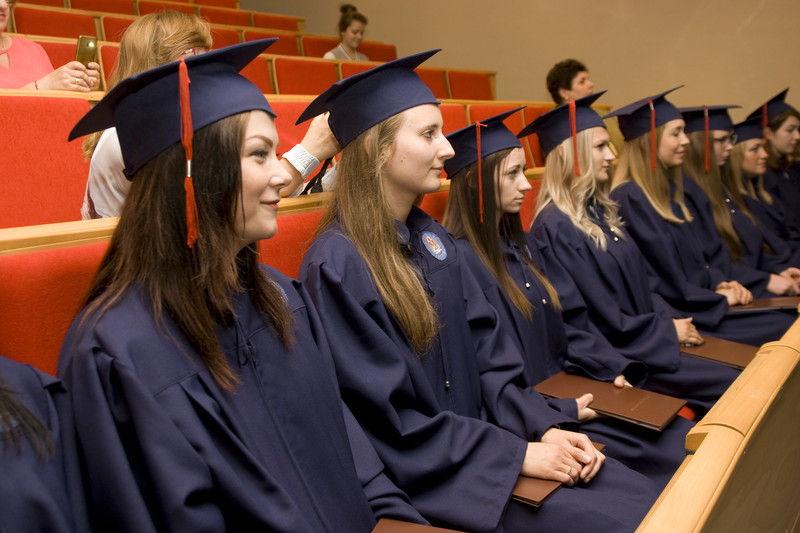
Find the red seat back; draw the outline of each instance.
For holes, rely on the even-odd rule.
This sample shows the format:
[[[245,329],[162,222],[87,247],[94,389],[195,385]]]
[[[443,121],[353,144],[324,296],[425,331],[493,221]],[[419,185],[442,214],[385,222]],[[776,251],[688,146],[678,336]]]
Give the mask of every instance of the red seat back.
[[[73,126],[90,108],[88,101],[82,98],[0,95],[0,121],[3,125],[5,148],[0,164],[0,227],[11,227],[80,220],[80,210],[85,190],[89,165],[82,157],[81,140],[67,142],[67,137]]]
[[[447,72],[449,83],[451,98],[458,99],[491,100],[495,98],[494,97],[490,75],[484,72],[449,70]]]
[[[372,61],[378,61],[385,62],[397,59],[396,45],[373,41],[362,41],[359,45],[358,51],[367,56]]]
[[[160,12],[169,9],[189,14],[194,14],[196,13],[194,5],[190,4],[180,4],[169,2],[160,2],[156,0],[138,0],[137,4],[139,13],[139,15],[144,15],[156,12]]]
[[[135,17],[109,16],[101,16],[101,26],[103,31],[104,39],[107,41],[120,42],[123,35],[127,29],[136,19]]]
[[[44,8],[36,8],[18,4],[14,8],[15,29],[18,33],[61,37],[76,38],[82,35],[97,36],[94,17],[88,13],[70,12],[66,10],[52,10]]]
[[[535,208],[538,195],[541,188],[542,182],[541,178],[537,179],[529,180],[532,186],[532,190],[526,193],[520,213],[522,228],[526,231],[530,230],[535,214]]]
[[[259,241],[259,248],[261,255],[260,261],[277,269],[293,279],[298,277],[303,258],[311,244],[311,238],[323,214],[322,209],[308,212],[298,213],[277,217],[278,230],[275,236],[270,239]]]
[[[374,67],[375,65],[368,62],[358,61],[344,61],[340,63],[341,77],[343,79],[351,76],[357,74],[364,72]]]
[[[208,6],[225,8],[230,9],[239,9],[238,0],[194,0],[194,5]]]
[[[114,13],[133,15],[135,14],[134,5],[132,0],[70,0],[70,7],[74,9],[78,9],[90,11]]]
[[[325,53],[338,45],[339,40],[333,37],[322,36],[304,35],[301,40],[303,55],[309,57],[323,57]]]
[[[503,112],[518,108],[518,105],[496,104],[470,104],[468,108],[470,123],[481,121]],[[502,122],[515,134],[522,130],[524,126],[522,111],[508,117]],[[526,163],[529,168],[533,167],[534,163],[530,153],[530,149],[527,143],[527,139],[520,139],[526,158]]]
[[[287,33],[271,32],[267,30],[259,30],[244,30],[242,33],[244,42],[268,38],[277,37],[279,40],[271,45],[266,51],[268,54],[275,54],[296,56],[300,55],[298,43],[298,38],[296,34]]]
[[[309,101],[276,101],[269,103],[277,115],[275,121],[280,143],[280,150],[282,154],[301,142],[310,125],[311,121],[304,122],[299,125],[295,124],[301,113],[308,106]],[[317,169],[311,175],[316,175]]]
[[[537,134],[533,134],[526,137],[534,161],[537,167],[543,167],[545,164],[545,159],[540,147]],[[527,106],[522,112],[524,120],[526,125],[532,122],[541,115],[553,108],[553,106]]]
[[[260,55],[239,72],[245,77],[259,87],[264,94],[274,94],[274,92],[270,73],[269,62],[265,56]]]
[[[449,92],[447,86],[444,69],[420,67],[415,70],[422,80],[431,90],[436,98],[444,99],[449,98]]]
[[[273,63],[275,75],[276,90],[280,94],[305,94],[318,95],[338,80],[335,63],[324,60],[311,60],[304,58],[276,57]]]
[[[291,31],[299,31],[298,20],[296,17],[254,12],[252,14],[253,26],[259,28],[277,29]]]
[[[120,46],[117,44],[102,44],[100,47],[100,53],[101,63],[106,84],[107,87],[117,66],[117,60],[119,53]]]
[[[233,28],[228,28],[212,27],[211,31],[213,43],[213,49],[217,49],[229,46],[241,42],[239,31]]]
[[[60,348],[66,333],[76,314],[107,247],[107,243],[95,244],[0,257],[0,353],[12,359],[32,365],[45,372],[55,375]]]
[[[35,40],[35,42],[41,46],[47,54],[53,67],[57,68],[73,60],[75,56],[76,46],[76,42],[57,42],[51,41]]]
[[[200,6],[198,8],[200,16],[206,19],[213,24],[221,24],[239,26],[251,26],[251,15],[249,11],[233,10],[212,7]]]
[[[443,128],[443,132],[447,134],[465,127],[470,124],[469,123],[466,112],[466,108],[463,104],[449,103],[444,103],[439,106],[443,119],[444,124]]]
[[[447,205],[448,191],[437,191],[437,192],[425,194],[419,207],[434,219],[441,222]]]

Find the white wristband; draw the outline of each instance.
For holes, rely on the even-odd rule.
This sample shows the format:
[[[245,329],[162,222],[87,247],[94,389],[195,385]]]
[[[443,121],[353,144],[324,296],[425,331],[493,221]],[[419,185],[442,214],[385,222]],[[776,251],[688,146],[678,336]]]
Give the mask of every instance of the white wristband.
[[[309,177],[312,173],[320,164],[320,160],[319,160],[308,152],[301,144],[297,144],[290,150],[283,155],[283,159],[286,159],[302,176],[304,180]]]

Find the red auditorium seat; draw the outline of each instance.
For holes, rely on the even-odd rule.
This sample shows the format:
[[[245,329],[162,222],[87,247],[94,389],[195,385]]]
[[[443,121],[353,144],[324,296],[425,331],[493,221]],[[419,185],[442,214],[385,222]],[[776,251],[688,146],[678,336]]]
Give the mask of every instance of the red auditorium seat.
[[[82,98],[33,96],[0,95],[0,122],[3,126],[4,138],[4,153],[0,165],[0,228],[80,220],[80,210],[85,189],[89,164],[83,160],[80,140],[67,142],[68,133],[76,123],[90,108],[88,101]]]
[[[241,70],[241,74],[259,87],[264,94],[274,94],[270,72],[269,63],[266,57],[262,55],[259,55],[249,64],[245,68]]]
[[[434,219],[441,222],[445,211],[448,195],[448,191],[439,191],[437,192],[425,194],[419,207]]]
[[[138,8],[138,15],[144,15],[149,14],[154,12],[158,12],[170,9],[189,14],[194,14],[196,13],[194,5],[190,4],[182,4],[178,2],[162,2],[154,0],[140,0],[137,2]]]
[[[213,42],[213,48],[217,49],[232,45],[241,42],[239,31],[233,28],[227,28],[213,27],[212,25],[211,31]]]
[[[66,7],[64,0],[24,0],[24,4],[29,4],[42,5],[54,7]]]
[[[268,38],[276,37],[280,39],[268,48],[267,52],[271,54],[275,54],[296,56],[300,56],[297,34],[291,33],[275,32],[257,29],[253,30],[248,29],[242,32],[244,42]]]
[[[359,46],[358,51],[364,54],[372,61],[379,61],[384,62],[391,61],[398,58],[395,45],[372,41],[362,41]]]
[[[351,76],[369,70],[377,65],[370,62],[358,61],[342,61],[340,64],[341,78],[343,79]]]
[[[90,11],[114,13],[127,14],[131,15],[135,14],[134,5],[132,0],[70,0],[70,7],[74,9],[78,9]]]
[[[100,53],[101,63],[106,85],[107,87],[116,68],[117,58],[119,54],[119,44],[100,44]]]
[[[444,99],[449,98],[449,94],[445,77],[445,72],[443,69],[420,67],[415,70],[425,84],[431,89],[436,98]]]
[[[233,9],[239,9],[238,0],[194,0],[194,5],[205,6],[220,7],[224,8]]]
[[[469,123],[466,112],[466,107],[462,104],[448,103],[444,103],[439,106],[443,119],[444,124],[443,129],[444,133],[448,134],[459,129],[466,127]]]
[[[542,185],[542,181],[540,178],[530,180],[532,187],[531,191],[527,192],[520,212],[520,216],[523,229],[527,231],[530,229],[535,215],[536,200]]]
[[[318,95],[338,80],[335,63],[324,60],[316,60],[305,58],[277,57],[273,62],[275,77],[276,92],[280,94],[305,94]]]
[[[534,161],[537,167],[543,167],[545,163],[543,154],[542,154],[537,135],[535,134],[526,137]],[[532,122],[541,115],[554,107],[552,106],[528,106],[522,111],[524,122],[526,125]]]
[[[54,68],[57,68],[73,60],[75,56],[76,46],[77,41],[71,42],[58,42],[35,39],[35,42],[43,47],[47,54]]]
[[[490,100],[494,99],[490,75],[484,72],[453,70],[447,70],[451,98],[458,99]]]
[[[323,214],[323,210],[316,210],[307,212],[292,214],[278,217],[277,222],[278,229],[276,235],[269,239],[259,241],[259,250],[261,254],[260,262],[274,267],[284,274],[292,278],[298,277],[303,258],[311,244],[311,238],[316,227]]]
[[[30,364],[45,372],[55,375],[60,348],[65,335],[80,306],[107,246],[107,242],[95,244],[0,257],[0,354],[18,361]]]
[[[107,16],[101,16],[101,25],[103,32],[104,40],[116,42],[120,42],[124,33],[131,24],[135,21],[137,17],[133,17],[113,16],[109,15]]]
[[[313,57],[322,57],[325,53],[338,45],[339,41],[338,39],[332,37],[305,35],[301,37],[301,43],[304,56]]]
[[[69,10],[59,10],[29,6],[18,4],[14,7],[14,16],[16,32],[26,34],[75,38],[84,35],[97,36],[94,18],[91,14],[87,13],[70,12]]]
[[[310,99],[307,101],[274,101],[269,103],[277,115],[275,121],[280,143],[280,147],[279,151],[282,153],[290,149],[297,144],[301,142],[310,125],[311,121],[307,121],[299,125],[295,124],[303,110],[308,106]],[[312,176],[317,173],[318,167],[312,174]]]
[[[471,104],[467,106],[469,115],[470,123],[481,121],[503,112],[518,108],[520,105],[494,104]],[[523,120],[523,116],[521,111],[508,117],[502,122],[514,133],[521,131],[525,124]],[[526,157],[527,166],[531,168],[534,166],[529,147],[527,144],[527,139],[521,139]]]
[[[252,26],[259,28],[277,29],[291,31],[299,31],[298,19],[295,17],[253,12],[252,17],[253,22]]]
[[[239,26],[251,26],[251,15],[249,11],[233,10],[212,7],[198,6],[199,15],[214,24],[221,24]]]

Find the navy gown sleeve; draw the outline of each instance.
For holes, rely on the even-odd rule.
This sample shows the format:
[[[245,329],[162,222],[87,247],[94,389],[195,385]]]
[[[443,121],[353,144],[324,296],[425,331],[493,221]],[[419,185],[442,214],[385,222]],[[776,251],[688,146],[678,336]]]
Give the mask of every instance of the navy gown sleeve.
[[[696,324],[713,328],[721,321],[727,311],[727,301],[725,296],[715,293],[712,278],[709,274],[701,250],[696,249],[694,241],[683,228],[672,228],[673,224],[664,220],[652,207],[640,187],[631,181],[615,187],[611,193],[611,198],[619,204],[619,211],[626,224],[625,229],[637,244],[646,260],[651,273],[658,279],[658,292],[675,308],[687,317],[692,316]],[[675,242],[675,231],[682,232],[686,237],[680,242]],[[685,271],[683,261],[694,262]]]
[[[80,490],[72,491],[65,474],[65,466],[77,459],[70,452],[69,446],[62,446],[62,434],[68,435],[69,418],[64,410],[66,402],[66,393],[60,381],[53,377],[37,370],[31,366],[0,357],[0,381],[28,411],[41,422],[53,440],[55,455],[51,458],[39,456],[27,436],[22,436],[19,451],[15,450],[13,444],[0,435],[0,530],[12,532],[38,532],[67,533],[75,531],[89,531]]]
[[[406,492],[415,508],[433,522],[482,531],[494,531],[500,521],[521,468],[527,445],[526,441],[509,432],[479,419],[457,414],[441,404],[426,375],[423,363],[405,338],[397,335],[397,324],[383,304],[365,264],[346,238],[329,232],[316,240],[303,263],[301,277],[315,304],[330,342],[342,396],[378,452],[392,480]],[[336,264],[328,264],[329,252]],[[321,247],[321,257],[314,256]]]

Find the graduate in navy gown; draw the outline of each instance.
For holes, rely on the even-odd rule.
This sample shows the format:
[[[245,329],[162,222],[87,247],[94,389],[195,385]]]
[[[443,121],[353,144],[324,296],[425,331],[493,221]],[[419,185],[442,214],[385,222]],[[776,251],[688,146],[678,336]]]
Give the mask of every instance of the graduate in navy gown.
[[[763,236],[746,206],[723,182],[723,173],[732,174],[727,164],[734,145],[733,123],[728,114],[728,109],[739,106],[702,106],[680,109],[685,125],[685,132],[690,141],[686,146],[686,155],[683,163],[685,195],[686,201],[695,220],[688,225],[696,234],[710,263],[748,287],[755,296],[796,295],[800,289],[798,285],[800,270],[781,263],[763,245]]]
[[[765,147],[769,156],[763,179],[764,188],[773,198],[778,213],[784,225],[788,226],[794,232],[800,232],[800,173],[794,156],[800,139],[800,112],[785,101],[789,89],[787,88],[754,110],[747,118],[760,118],[766,143]]]
[[[301,268],[301,277],[317,307],[330,340],[342,396],[374,444],[392,479],[407,493],[413,505],[434,524],[477,532],[508,531],[633,531],[659,490],[652,481],[595,451],[587,436],[563,430],[576,426],[572,418],[550,408],[540,395],[524,383],[522,356],[498,323],[498,316],[473,276],[462,264],[455,241],[443,227],[414,205],[420,195],[440,189],[443,164],[454,152],[443,135],[439,102],[412,69],[437,52],[432,51],[392,61],[334,84],[307,108],[300,121],[330,110],[330,127],[343,149],[334,195]],[[509,498],[519,474],[557,480],[571,486],[558,489],[538,510]]]
[[[451,182],[443,224],[454,235],[461,258],[479,282],[486,296],[498,313],[503,328],[515,341],[524,358],[525,383],[532,386],[561,371],[571,358],[558,295],[540,269],[543,263],[539,250],[527,245],[519,214],[525,195],[532,187],[525,174],[525,157],[520,140],[501,122],[520,107],[447,135],[456,155],[444,164]],[[608,444],[604,452],[663,485],[667,483],[685,457],[685,436],[693,424],[680,416],[661,433],[612,418],[599,417],[591,407],[592,395],[587,394],[578,398],[549,400],[550,405],[580,422],[582,431],[596,441]],[[480,135],[480,159],[478,155],[478,135]]]
[[[68,490],[65,469],[67,463],[76,458],[65,454],[62,444],[62,423],[60,416],[66,407],[66,391],[59,380],[28,365],[0,357],[0,530],[9,532],[38,531],[61,533],[89,531],[81,491],[72,493]]]
[[[743,314],[728,314],[728,307],[752,302],[752,293],[705,255],[703,244],[698,241],[699,231],[694,231],[689,227],[695,220],[684,197],[684,180],[680,170],[689,141],[684,132],[684,122],[679,110],[664,97],[668,91],[641,100],[614,111],[605,118],[616,116],[626,142],[613,178],[610,198],[617,203],[627,233],[636,243],[647,261],[648,269],[658,280],[655,289],[668,303],[701,330],[725,339],[756,345],[779,339],[793,322],[792,316],[778,312],[758,312]]]
[[[426,523],[384,474],[381,462],[353,417],[343,408],[325,335],[303,287],[274,270],[258,266],[257,240],[275,235],[279,191],[291,179],[276,157],[278,141],[273,112],[260,90],[237,72],[275,40],[246,43],[191,57],[128,78],[112,90],[72,129],[71,138],[115,125],[132,186],[108,250],[87,295],[86,306],[69,331],[60,354],[59,373],[70,391],[76,442],[93,525],[100,531],[256,531],[313,532],[370,531],[382,515]]]
[[[731,200],[732,208],[737,210],[737,214],[732,214],[732,219],[742,241],[741,259],[749,264],[763,265],[768,268],[780,268],[785,266],[796,267],[800,264],[800,233],[793,239],[789,234],[789,228],[781,223],[774,199],[763,187],[763,176],[766,170],[768,155],[761,125],[762,121],[761,117],[755,117],[734,125],[736,141],[729,160],[723,167],[723,182]],[[758,227],[758,233],[752,231],[751,226]],[[776,227],[780,230],[780,234],[775,232]]]
[[[536,132],[548,161],[537,203],[537,212],[528,242],[530,249],[540,248],[547,274],[560,296],[570,347],[567,365],[569,370],[621,386],[626,383],[650,390],[686,399],[691,409],[702,416],[725,391],[739,373],[733,369],[680,354],[679,343],[701,343],[702,339],[692,321],[671,308],[653,289],[656,285],[637,246],[625,231],[615,205],[608,197],[610,170],[614,157],[609,148],[609,137],[601,118],[589,107],[598,96],[577,101],[572,114],[567,104],[541,116],[522,131],[522,136]],[[576,135],[571,136],[573,116]]]

